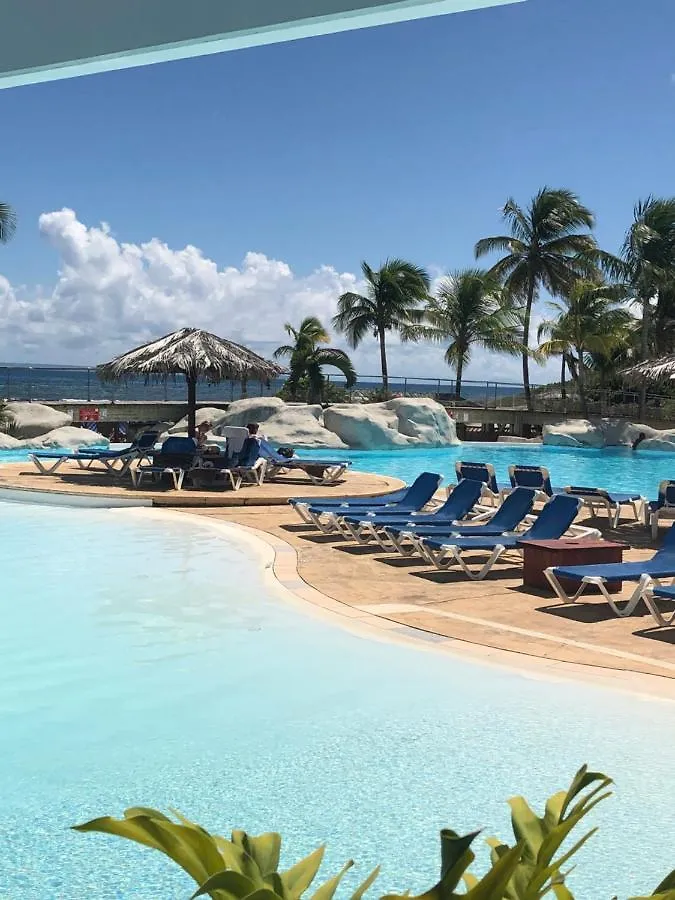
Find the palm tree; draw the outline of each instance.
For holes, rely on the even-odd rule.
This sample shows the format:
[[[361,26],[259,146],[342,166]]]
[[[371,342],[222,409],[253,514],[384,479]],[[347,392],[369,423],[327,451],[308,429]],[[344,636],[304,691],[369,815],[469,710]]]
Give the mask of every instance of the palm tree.
[[[7,243],[14,235],[16,228],[16,214],[14,210],[8,203],[0,201],[0,243]]]
[[[417,340],[449,341],[445,355],[445,361],[456,369],[455,398],[460,400],[464,367],[470,363],[472,347],[476,345],[494,352],[518,354],[522,351],[522,309],[514,305],[509,295],[495,277],[480,269],[466,269],[450,274],[441,281],[434,297],[428,300],[424,314],[425,324],[410,327],[403,330],[402,335],[404,339]]]
[[[386,334],[391,331],[401,331],[420,322],[423,314],[422,304],[429,298],[430,277],[426,270],[402,259],[387,259],[378,271],[373,270],[366,262],[362,262],[362,270],[366,285],[366,295],[349,292],[342,295],[338,301],[338,311],[333,320],[334,327],[339,331],[346,334],[350,346],[357,347],[369,333],[379,341],[383,390],[387,396],[389,387],[386,348]]]
[[[577,385],[583,413],[588,415],[587,382],[587,370],[590,354],[609,355],[628,341],[631,324],[634,320],[622,302],[625,298],[624,286],[610,285],[596,280],[578,279],[561,302],[550,302],[549,307],[557,316],[541,323],[538,330],[538,339],[548,336],[547,340],[541,342],[538,350],[543,356],[561,355]]]
[[[523,378],[527,409],[533,409],[529,377],[529,337],[532,308],[541,287],[553,295],[560,295],[577,278],[588,274],[597,249],[595,240],[590,233],[579,233],[581,229],[593,229],[594,216],[571,191],[559,189],[555,190],[544,187],[535,196],[525,211],[512,198],[503,206],[502,214],[511,234],[485,238],[476,243],[475,252],[477,258],[494,252],[507,252],[489,271],[503,282],[513,296],[522,297],[525,304],[523,324]]]
[[[656,198],[651,196],[635,204],[634,220],[625,237],[621,252],[621,261],[610,259],[607,267],[611,274],[623,279],[629,284],[642,314],[640,353],[643,360],[648,358],[653,347],[651,305],[655,298],[657,303],[657,318],[661,318],[665,307],[672,297],[675,274],[675,198]],[[646,384],[641,388],[640,411],[643,418],[646,411]]]
[[[323,400],[326,382],[322,370],[322,366],[331,366],[344,373],[347,388],[353,387],[357,380],[357,374],[349,357],[343,350],[322,346],[330,341],[328,333],[318,318],[312,316],[304,318],[298,329],[287,323],[284,328],[295,343],[281,346],[274,353],[274,358],[290,357],[289,368],[290,372],[286,387],[291,400],[297,400],[300,391],[306,384],[306,399],[308,403],[317,403]]]

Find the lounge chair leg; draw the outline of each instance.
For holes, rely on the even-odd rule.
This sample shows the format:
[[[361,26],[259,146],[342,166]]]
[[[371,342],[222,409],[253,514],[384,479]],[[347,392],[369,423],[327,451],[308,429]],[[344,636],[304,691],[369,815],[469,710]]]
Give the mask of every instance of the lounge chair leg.
[[[598,585],[602,594],[617,617],[628,617],[633,613],[641,601],[647,585],[651,583],[649,576],[642,576],[637,586],[623,607],[619,607],[614,599],[606,589],[604,581]]]
[[[554,592],[563,604],[575,603],[584,592],[589,583],[594,583],[593,580],[582,579],[581,583],[574,595],[568,595],[564,590],[554,571],[554,567],[549,567],[543,572]]]

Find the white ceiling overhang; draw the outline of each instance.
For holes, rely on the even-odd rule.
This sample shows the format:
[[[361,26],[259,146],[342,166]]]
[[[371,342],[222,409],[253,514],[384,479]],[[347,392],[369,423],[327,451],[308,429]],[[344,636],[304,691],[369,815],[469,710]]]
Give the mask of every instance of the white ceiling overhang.
[[[507,4],[518,0],[332,0],[0,0],[0,88],[33,83],[220,52],[370,26]]]

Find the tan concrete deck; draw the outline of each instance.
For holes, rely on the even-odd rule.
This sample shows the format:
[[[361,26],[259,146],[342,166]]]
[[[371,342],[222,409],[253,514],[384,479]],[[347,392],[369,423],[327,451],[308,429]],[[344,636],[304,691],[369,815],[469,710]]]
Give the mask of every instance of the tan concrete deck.
[[[403,484],[398,479],[362,472],[348,472],[338,484],[330,486],[316,486],[302,473],[281,476],[276,480],[261,485],[243,484],[239,492],[218,488],[207,490],[187,489],[176,491],[169,487],[144,485],[144,489],[133,490],[129,477],[117,480],[101,469],[82,469],[75,463],[67,462],[53,475],[40,475],[31,463],[6,464],[0,467],[0,488],[10,488],[14,490],[41,491],[102,497],[119,497],[151,500],[154,506],[178,508],[198,506],[223,507],[252,505],[269,507],[286,505],[289,498],[299,496],[372,496],[396,490]]]
[[[459,572],[438,572],[423,562],[385,553],[380,547],[361,546],[322,534],[302,524],[292,510],[259,507],[235,510],[201,509],[197,514],[243,525],[281,538],[297,550],[299,576],[316,590],[358,612],[370,613],[393,623],[472,644],[574,665],[598,667],[607,671],[618,670],[675,679],[675,628],[655,629],[653,620],[643,607],[629,618],[616,618],[598,595],[590,593],[584,602],[563,607],[552,594],[523,589],[519,565],[512,563],[499,563],[484,582],[471,582]],[[586,522],[602,529],[606,537],[624,540],[638,548],[625,552],[625,560],[638,560],[650,556],[653,550],[647,529],[630,521],[621,524],[617,530],[608,531],[606,518]],[[632,586],[626,584],[623,597],[628,595]]]

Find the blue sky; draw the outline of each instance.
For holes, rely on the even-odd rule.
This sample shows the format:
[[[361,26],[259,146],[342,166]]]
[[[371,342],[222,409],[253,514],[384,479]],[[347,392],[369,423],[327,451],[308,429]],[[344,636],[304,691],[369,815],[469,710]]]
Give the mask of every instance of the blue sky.
[[[0,249],[0,275],[5,277],[4,308],[12,323],[10,347],[0,346],[0,357],[89,362],[160,327],[178,325],[203,302],[205,325],[219,320],[249,341],[273,342],[285,319],[310,309],[329,313],[327,295],[340,278],[321,278],[322,266],[357,274],[359,262],[398,254],[439,270],[471,264],[475,239],[500,230],[498,208],[510,194],[525,202],[542,184],[571,187],[598,213],[598,239],[609,249],[616,250],[639,196],[673,193],[675,129],[675,7],[670,0],[530,0],[521,4],[0,92],[0,120],[3,124],[1,196],[18,208],[21,228],[12,244]],[[122,311],[123,327],[110,326],[126,299],[106,294],[106,281],[120,282],[104,257],[122,242],[137,246],[154,239],[174,252],[192,244],[219,267],[236,267],[247,292],[225,289],[210,301],[203,282],[191,297],[185,260],[181,258],[180,292],[171,294],[175,273],[156,274],[139,286],[128,273],[122,280],[135,299]],[[276,302],[271,285],[257,294],[243,258],[253,251],[290,268],[274,274],[285,286]],[[408,374],[444,371],[440,355],[394,348]],[[39,233],[39,216],[65,207],[74,211],[77,226],[52,221]],[[104,221],[111,227],[104,250],[87,230]],[[142,327],[134,329],[134,316],[147,301]],[[502,378],[517,371],[513,361],[503,361]],[[362,364],[375,362],[374,348],[364,348]],[[484,357],[477,353],[473,375],[484,366]],[[320,296],[301,302],[321,282]],[[157,271],[173,265],[166,253]]]

